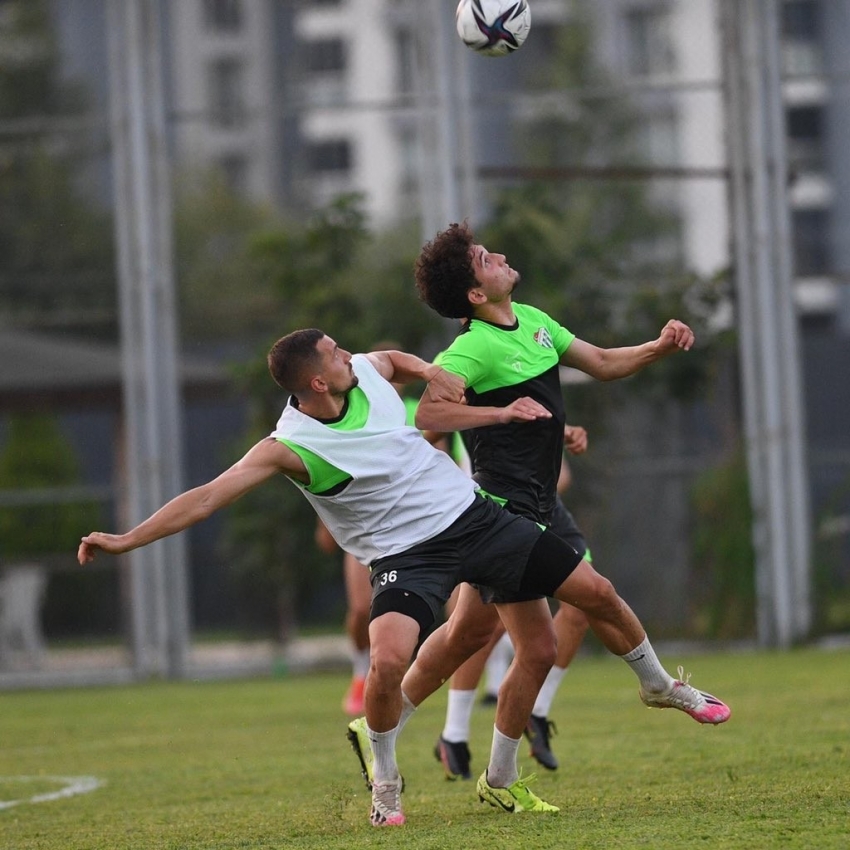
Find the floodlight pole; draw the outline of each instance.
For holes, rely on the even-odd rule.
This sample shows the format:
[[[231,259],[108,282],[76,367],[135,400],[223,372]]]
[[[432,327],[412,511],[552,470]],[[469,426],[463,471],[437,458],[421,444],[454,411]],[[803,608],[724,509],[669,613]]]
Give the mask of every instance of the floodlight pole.
[[[723,33],[734,259],[748,472],[754,519],[753,538],[756,555],[757,629],[760,644],[785,648],[807,636],[811,625],[811,544],[808,471],[806,463],[797,320],[793,302],[793,279],[787,187],[787,164],[779,61],[777,7],[775,0],[721,0]]]
[[[111,130],[113,162],[126,447],[126,516],[121,520],[135,526],[183,489],[182,421],[177,361],[177,338],[172,256],[170,183],[165,126],[161,6],[159,0],[126,0],[107,4]],[[138,676],[161,675],[179,677],[184,671],[188,645],[186,543],[180,535],[165,539],[129,554],[131,625],[134,666]]]

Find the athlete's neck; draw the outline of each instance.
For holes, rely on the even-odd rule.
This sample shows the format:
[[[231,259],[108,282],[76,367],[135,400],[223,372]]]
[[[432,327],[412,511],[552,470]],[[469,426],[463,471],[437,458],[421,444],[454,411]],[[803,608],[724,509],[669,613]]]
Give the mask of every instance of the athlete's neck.
[[[474,318],[500,325],[513,326],[516,322],[516,316],[513,309],[512,301],[508,298],[497,303],[488,302],[484,304],[476,306],[474,312]]]
[[[348,393],[338,395],[326,393],[308,394],[304,397],[296,397],[297,407],[303,414],[319,420],[331,420],[338,419],[342,413],[348,397]]]

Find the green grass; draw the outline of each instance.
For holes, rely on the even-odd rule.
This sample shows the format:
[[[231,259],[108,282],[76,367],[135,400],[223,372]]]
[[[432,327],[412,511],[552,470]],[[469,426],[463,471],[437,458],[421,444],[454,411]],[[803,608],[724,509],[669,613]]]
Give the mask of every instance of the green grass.
[[[621,663],[608,657],[580,658],[565,681],[552,714],[560,728],[553,745],[562,762],[558,772],[541,774],[532,788],[562,809],[559,816],[506,815],[478,802],[472,782],[446,783],[431,751],[442,724],[446,693],[435,694],[414,716],[400,740],[399,759],[407,781],[405,827],[377,830],[368,825],[369,800],[344,735],[346,722],[339,706],[347,678],[331,675],[216,683],[160,683],[126,687],[0,694],[0,801],[26,798],[58,788],[50,776],[96,776],[106,784],[90,793],[43,803],[26,802],[0,810],[0,847],[4,850],[119,850],[213,848],[342,848],[403,847],[407,850],[563,848],[734,848],[822,850],[850,848],[850,652],[805,650],[784,654],[760,653],[698,656],[682,660],[697,684],[722,696],[733,707],[733,718],[721,728],[703,728],[678,712],[647,710],[637,700],[635,679]],[[476,707],[472,745],[474,769],[484,769],[494,714]],[[521,763],[527,773],[535,768],[522,744]],[[672,666],[682,659],[664,658]]]

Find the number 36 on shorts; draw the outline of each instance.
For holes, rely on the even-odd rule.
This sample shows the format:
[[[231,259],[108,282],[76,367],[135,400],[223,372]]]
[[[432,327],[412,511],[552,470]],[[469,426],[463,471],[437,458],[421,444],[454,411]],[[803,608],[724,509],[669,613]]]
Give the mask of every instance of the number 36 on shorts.
[[[387,584],[396,582],[397,578],[397,570],[389,570],[381,575],[377,582],[381,586],[386,586]]]

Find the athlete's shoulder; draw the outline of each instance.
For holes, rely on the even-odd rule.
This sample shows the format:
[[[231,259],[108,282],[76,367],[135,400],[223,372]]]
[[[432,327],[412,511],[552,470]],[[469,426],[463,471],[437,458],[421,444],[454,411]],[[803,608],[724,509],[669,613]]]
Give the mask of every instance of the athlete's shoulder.
[[[544,311],[530,305],[514,304],[514,308],[519,324],[528,331],[533,331],[535,342],[540,342],[540,337],[547,339],[560,355],[570,346],[575,338],[574,333],[565,327],[557,320]]]
[[[364,367],[373,371],[378,371],[366,353],[357,353],[352,355],[351,360],[352,367],[356,370],[359,368]]]
[[[455,337],[443,352],[437,357],[450,356],[457,353],[464,353],[486,344],[486,334],[482,333],[485,324],[474,320],[468,322],[464,323]]]

